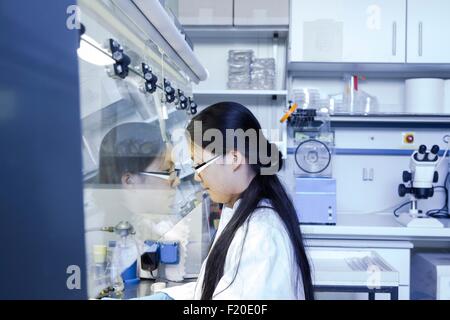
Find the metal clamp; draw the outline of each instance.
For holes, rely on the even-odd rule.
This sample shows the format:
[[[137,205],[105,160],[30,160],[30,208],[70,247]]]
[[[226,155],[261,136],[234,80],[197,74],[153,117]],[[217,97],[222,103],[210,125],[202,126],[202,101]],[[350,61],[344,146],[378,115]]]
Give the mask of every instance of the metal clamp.
[[[178,105],[177,109],[185,110],[188,106],[188,100],[186,96],[185,96],[183,91],[179,89],[178,90]]]
[[[124,51],[122,46],[116,41],[112,39],[109,40],[110,46],[110,48],[113,60],[115,61],[114,68],[114,75],[122,79],[124,79],[128,76],[129,70],[129,66],[131,62],[131,61],[130,57],[123,52]]]
[[[156,91],[157,87],[156,83],[158,79],[156,75],[154,75],[151,69],[147,64],[143,63],[142,64],[142,70],[145,83],[144,87],[146,92],[150,93],[154,93]]]
[[[197,107],[198,107],[196,103],[194,102],[193,98],[188,97],[190,98],[187,100],[189,100],[190,112],[193,116],[194,115],[197,113]]]
[[[164,79],[164,86],[165,100],[167,103],[171,103],[175,101],[175,90],[171,85],[170,81],[169,81],[166,79]]]

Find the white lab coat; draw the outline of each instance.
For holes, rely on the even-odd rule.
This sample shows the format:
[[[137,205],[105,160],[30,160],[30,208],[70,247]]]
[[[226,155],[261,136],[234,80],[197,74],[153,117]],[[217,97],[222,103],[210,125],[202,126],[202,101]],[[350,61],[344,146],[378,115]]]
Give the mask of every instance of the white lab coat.
[[[213,299],[224,300],[232,299],[241,300],[278,299],[304,299],[304,291],[299,269],[296,263],[292,244],[282,221],[274,210],[269,208],[260,208],[255,211],[247,222],[238,229],[230,245],[226,258],[223,275],[214,291]],[[175,300],[200,299],[207,257],[202,265],[197,282],[192,282],[162,290]],[[232,209],[224,207],[215,239],[216,241],[236,210],[240,200],[238,200]],[[261,201],[260,205],[270,206],[270,201]]]

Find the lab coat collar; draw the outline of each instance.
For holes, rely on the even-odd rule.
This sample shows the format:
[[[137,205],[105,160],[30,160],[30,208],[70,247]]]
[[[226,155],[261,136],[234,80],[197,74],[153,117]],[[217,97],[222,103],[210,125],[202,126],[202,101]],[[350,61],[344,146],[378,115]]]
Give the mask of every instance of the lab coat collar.
[[[232,207],[229,207],[224,204],[223,207],[223,209],[227,209],[230,210],[235,211],[239,205],[239,204],[241,201],[240,197],[239,199],[236,200]]]
[[[233,216],[237,209],[241,201],[241,199],[239,199],[234,203],[232,208],[224,206],[222,210],[221,220],[219,228],[219,230],[222,230],[226,226]]]

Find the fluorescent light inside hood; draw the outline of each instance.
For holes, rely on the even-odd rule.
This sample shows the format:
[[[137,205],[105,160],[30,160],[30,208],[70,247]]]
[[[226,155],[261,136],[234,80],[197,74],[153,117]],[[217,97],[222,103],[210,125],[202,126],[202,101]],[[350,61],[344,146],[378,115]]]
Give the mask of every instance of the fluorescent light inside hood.
[[[115,61],[111,58],[108,52],[102,49],[100,44],[99,44],[93,39],[86,35],[82,35],[80,43],[80,46],[77,51],[78,57],[83,60],[89,63],[100,66],[104,66],[114,64]]]

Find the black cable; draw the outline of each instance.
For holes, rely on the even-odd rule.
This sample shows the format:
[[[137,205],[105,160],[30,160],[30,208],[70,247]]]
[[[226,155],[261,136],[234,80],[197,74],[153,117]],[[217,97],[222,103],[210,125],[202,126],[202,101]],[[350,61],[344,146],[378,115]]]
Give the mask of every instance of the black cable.
[[[432,209],[427,211],[426,215],[431,217],[438,218],[450,218],[450,214],[448,205],[449,197],[447,185],[450,174],[448,172],[444,181],[444,185],[442,186],[436,186],[432,188],[435,189],[443,189],[445,193],[445,202],[443,207],[439,209]]]
[[[434,209],[436,210],[429,210],[427,213],[428,216],[434,218],[438,218],[445,219],[450,218],[450,216],[447,210],[438,210]]]
[[[446,199],[443,207],[439,209],[434,209],[428,210],[426,214],[431,217],[438,218],[450,218],[449,210],[448,205],[448,190],[446,187],[438,186],[434,188],[440,188],[444,189],[446,195],[445,196]]]
[[[404,203],[395,209],[394,208],[394,212],[393,213],[395,217],[399,217],[399,214],[398,216],[397,211],[404,207],[405,206],[412,203],[412,201],[408,201]]]

